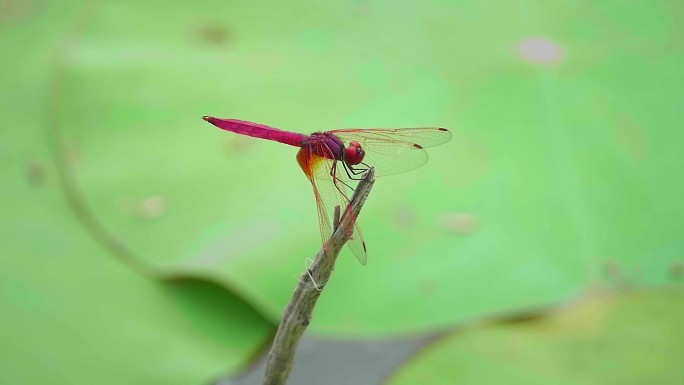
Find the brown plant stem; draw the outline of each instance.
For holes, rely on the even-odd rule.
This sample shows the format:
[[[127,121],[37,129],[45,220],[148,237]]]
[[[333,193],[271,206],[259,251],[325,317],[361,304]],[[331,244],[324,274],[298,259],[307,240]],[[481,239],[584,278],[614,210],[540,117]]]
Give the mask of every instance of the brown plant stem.
[[[297,346],[306,328],[309,324],[315,305],[333,270],[338,255],[345,243],[349,240],[353,233],[354,224],[370,192],[375,180],[375,172],[372,167],[360,182],[355,190],[350,203],[351,211],[345,210],[332,236],[324,248],[319,251],[310,268],[302,274],[301,278],[292,298],[286,308],[268,356],[265,374],[262,381],[262,385],[281,385],[285,384],[294,364],[294,358]]]

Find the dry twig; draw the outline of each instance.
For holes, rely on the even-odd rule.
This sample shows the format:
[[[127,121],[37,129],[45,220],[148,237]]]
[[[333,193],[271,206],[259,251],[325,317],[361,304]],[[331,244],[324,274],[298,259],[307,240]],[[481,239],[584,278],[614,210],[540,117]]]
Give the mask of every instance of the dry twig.
[[[355,221],[370,192],[375,180],[375,171],[371,168],[360,182],[354,192],[350,205],[352,215],[346,210],[328,243],[326,248],[320,250],[310,268],[304,272],[292,298],[286,308],[268,356],[266,371],[261,385],[281,385],[285,384],[293,366],[295,352],[300,339],[310,321],[315,304],[331,274],[337,257],[343,246],[352,235]]]

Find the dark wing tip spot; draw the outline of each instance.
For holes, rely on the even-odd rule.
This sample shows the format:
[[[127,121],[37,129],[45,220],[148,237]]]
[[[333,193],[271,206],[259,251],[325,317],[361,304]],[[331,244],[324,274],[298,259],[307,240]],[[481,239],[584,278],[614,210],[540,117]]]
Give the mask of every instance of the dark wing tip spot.
[[[442,131],[448,131],[448,129],[444,128],[440,128],[437,130]]]
[[[364,252],[367,252],[366,246],[365,242],[362,242],[362,245]]]
[[[423,149],[423,147],[421,145],[417,144],[414,143],[413,145],[414,147],[419,149]]]

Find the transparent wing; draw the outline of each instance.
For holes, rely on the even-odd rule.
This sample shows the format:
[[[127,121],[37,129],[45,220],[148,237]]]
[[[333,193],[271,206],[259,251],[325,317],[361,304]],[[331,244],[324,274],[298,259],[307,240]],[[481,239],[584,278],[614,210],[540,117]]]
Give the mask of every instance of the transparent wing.
[[[362,144],[372,142],[395,143],[402,142],[412,145],[417,144],[424,148],[433,147],[448,142],[451,138],[451,133],[448,129],[439,127],[419,127],[421,128],[367,129],[360,128],[340,129],[330,131],[345,141],[352,140],[356,140]]]
[[[377,176],[398,174],[413,170],[427,163],[428,157],[425,148],[436,146],[448,142],[451,138],[451,134],[446,128],[431,127],[421,128],[375,129],[344,129],[329,131],[338,137],[346,144],[352,141],[358,141],[365,152],[364,163],[375,168]]]
[[[345,210],[350,210],[349,201],[352,191],[337,175],[339,162],[317,155],[327,153],[327,146],[320,144],[321,148],[315,150],[309,147],[303,147],[300,151],[301,155],[300,164],[311,182],[313,188],[317,206],[322,244],[324,249],[332,234],[334,225],[330,219],[334,212],[336,206],[340,206],[341,216],[345,214]],[[352,238],[347,242],[347,246],[361,263],[365,265],[367,260],[366,247],[359,225],[355,223]]]

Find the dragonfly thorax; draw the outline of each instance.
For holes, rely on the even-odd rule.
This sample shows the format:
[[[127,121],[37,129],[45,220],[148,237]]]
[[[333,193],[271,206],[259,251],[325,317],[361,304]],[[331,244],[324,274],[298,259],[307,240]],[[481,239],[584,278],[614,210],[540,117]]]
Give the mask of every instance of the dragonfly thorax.
[[[316,155],[345,162],[349,166],[357,165],[363,161],[365,153],[358,141],[351,141],[347,147],[339,137],[329,132],[317,132],[310,135],[310,137],[303,143],[303,147],[310,147]]]

